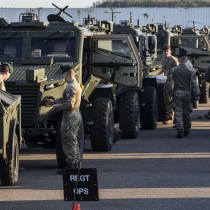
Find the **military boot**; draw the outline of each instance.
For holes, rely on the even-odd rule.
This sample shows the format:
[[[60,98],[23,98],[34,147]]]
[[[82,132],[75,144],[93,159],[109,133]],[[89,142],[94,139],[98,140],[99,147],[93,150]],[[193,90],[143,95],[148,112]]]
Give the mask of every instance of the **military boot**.
[[[184,136],[184,132],[182,131],[178,131],[177,136],[177,138],[183,138]]]
[[[185,130],[184,132],[184,136],[188,136],[190,134],[190,130]]]

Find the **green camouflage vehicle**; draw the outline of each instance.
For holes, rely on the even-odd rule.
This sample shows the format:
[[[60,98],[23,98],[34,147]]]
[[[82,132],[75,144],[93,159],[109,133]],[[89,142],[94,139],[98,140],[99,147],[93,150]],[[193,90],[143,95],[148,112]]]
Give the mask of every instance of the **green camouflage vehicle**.
[[[110,35],[113,27],[112,22],[102,21],[98,21],[96,25],[80,25],[73,21],[65,21],[59,14],[64,13],[69,16],[65,11],[66,7],[62,10],[56,6],[60,11],[57,15],[48,15],[48,22],[42,22],[38,20],[36,15],[30,12],[20,14],[20,22],[9,22],[0,17],[0,59],[4,61],[13,62],[14,66],[14,71],[10,78],[5,82],[6,88],[8,92],[14,95],[21,95],[21,116],[22,134],[25,144],[29,147],[35,147],[55,148],[56,152],[58,167],[65,167],[65,156],[63,153],[60,136],[60,125],[62,117],[62,112],[55,109],[54,106],[48,106],[45,102],[49,97],[56,100],[61,98],[65,85],[61,69],[65,65],[69,65],[76,69],[77,78],[83,89],[81,108],[81,115],[83,119],[83,123],[80,128],[78,140],[80,145],[81,153],[83,153],[84,139],[84,132],[90,135],[92,149],[95,151],[108,151],[112,149],[114,134],[114,123],[120,121],[125,123],[120,127],[124,133],[126,138],[136,138],[139,130],[139,95],[143,90],[143,80],[142,61],[131,35],[116,34]],[[116,48],[116,43],[123,43],[126,52],[119,52]],[[152,125],[156,128],[155,110],[150,109],[150,113],[153,117]],[[156,98],[154,90],[149,87],[152,97]],[[151,126],[151,122],[145,119],[145,126]],[[121,92],[121,87],[126,87],[126,91]],[[144,102],[141,106],[148,111]],[[4,141],[3,137],[0,141]]]
[[[151,129],[157,127],[155,122],[160,121],[164,121],[166,114],[166,110],[164,102],[163,92],[163,88],[164,84],[158,82],[160,81],[157,75],[159,72],[161,67],[162,53],[162,49],[160,45],[162,43],[160,39],[156,36],[158,33],[158,25],[154,24],[149,24],[146,26],[133,25],[131,21],[125,20],[118,24],[114,24],[114,28],[112,33],[117,34],[131,34],[134,40],[135,44],[137,48],[143,64],[143,90],[141,95],[140,93],[140,120],[142,129]],[[168,30],[166,34],[170,32]]]
[[[208,103],[209,99],[209,73],[210,51],[210,43],[208,39],[208,31],[205,27],[201,30],[199,30],[194,27],[192,28],[183,28],[181,33],[179,35],[175,35],[172,40],[172,44],[171,44],[174,48],[174,54],[179,55],[180,50],[184,50],[187,54],[191,62],[192,63],[198,77],[198,81],[201,93],[199,103]],[[195,108],[195,103],[194,106]]]
[[[177,26],[172,28],[168,27],[166,23],[164,24],[157,24],[157,29],[153,34],[157,36],[157,60],[156,58],[153,64],[156,68],[153,69],[157,71],[154,71],[153,74],[158,74],[161,69],[162,68],[161,63],[162,60],[164,55],[163,54],[163,48],[166,44],[167,45],[172,47],[172,51],[174,50],[171,42],[172,42],[174,36],[180,34],[182,30],[182,28],[181,26]]]
[[[20,96],[14,96],[5,91],[0,90],[0,179],[3,185],[14,185],[18,182],[19,162],[19,152],[20,146],[22,142],[21,129],[21,100]]]
[[[205,77],[206,67],[203,67],[203,63],[201,66],[200,58],[201,60],[203,56],[205,53],[205,57],[208,53],[204,51],[205,45],[208,46],[208,44],[206,41],[204,33],[199,30],[198,31],[195,27],[191,28],[184,28],[180,25],[177,25],[171,28],[168,27],[167,24],[158,24],[158,29],[156,33],[155,33],[157,37],[158,41],[157,59],[154,62],[154,66],[158,67],[159,65],[161,68],[161,60],[163,59],[163,55],[162,50],[164,45],[166,45],[171,46],[172,50],[172,55],[179,57],[180,51],[182,50],[186,50],[189,57],[192,63],[197,76],[198,82],[200,86],[201,94],[200,103],[205,103],[208,99],[207,95],[208,95],[207,89],[208,91],[208,85],[205,81]],[[199,106],[199,102],[192,99],[193,107],[193,108],[197,108]],[[154,71],[155,73],[158,71]]]

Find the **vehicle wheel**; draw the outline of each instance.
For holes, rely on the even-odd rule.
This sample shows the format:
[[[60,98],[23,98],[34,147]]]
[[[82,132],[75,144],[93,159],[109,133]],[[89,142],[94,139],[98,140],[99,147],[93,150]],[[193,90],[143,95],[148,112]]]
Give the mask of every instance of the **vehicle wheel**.
[[[2,185],[7,186],[11,186],[16,184],[18,180],[19,168],[19,150],[18,139],[16,134],[14,134],[13,139],[13,144],[11,148],[12,149],[11,153],[12,152],[11,158],[9,158],[6,160],[1,160],[0,163],[0,177],[2,184]]]
[[[157,92],[155,88],[154,87],[146,86],[144,89],[144,91],[141,96],[140,110],[140,114],[141,128],[144,129],[155,129],[157,126],[157,121],[158,105]]]
[[[93,124],[91,128],[91,132],[90,136],[92,149],[94,151],[110,151],[112,147],[113,143],[113,137],[114,121],[114,117],[112,103],[110,99],[106,98],[98,98],[94,100],[93,105]]]
[[[66,160],[66,156],[63,151],[62,145],[61,134],[60,130],[62,118],[62,114],[60,115],[59,115],[55,125],[56,132],[55,136],[55,140],[56,154],[57,164],[58,168],[63,168],[67,165]]]
[[[139,132],[140,118],[139,98],[137,92],[133,91],[128,91],[128,92],[121,96],[119,102],[119,128],[121,129],[122,133],[122,138],[130,139],[134,139],[137,138]]]
[[[202,82],[200,86],[200,98],[199,103],[208,103],[209,99],[209,86],[207,82],[203,81]]]

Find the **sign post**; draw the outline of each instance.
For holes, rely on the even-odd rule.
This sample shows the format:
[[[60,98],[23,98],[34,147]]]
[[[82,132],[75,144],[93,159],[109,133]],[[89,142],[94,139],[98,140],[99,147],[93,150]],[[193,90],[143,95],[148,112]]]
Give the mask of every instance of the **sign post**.
[[[64,201],[99,201],[98,186],[97,174],[97,170],[94,168],[84,168],[80,169],[63,169],[63,181],[64,197]]]

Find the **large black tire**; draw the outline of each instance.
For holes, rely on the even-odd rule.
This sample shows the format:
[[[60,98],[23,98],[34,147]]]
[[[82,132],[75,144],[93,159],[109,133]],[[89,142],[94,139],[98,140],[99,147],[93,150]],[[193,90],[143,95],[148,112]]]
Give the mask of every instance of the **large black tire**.
[[[56,122],[55,129],[56,127],[56,137],[55,135],[56,143],[56,152],[57,164],[58,168],[63,168],[67,166],[66,160],[66,156],[64,152],[63,151],[61,136],[60,130],[62,118],[62,114]],[[78,141],[80,152],[81,159],[83,157],[84,145],[84,128],[82,116],[81,115],[81,120],[80,127],[78,133]]]
[[[2,185],[7,186],[11,186],[15,185],[18,181],[19,167],[19,150],[18,139],[16,133],[15,133],[13,137],[13,144],[11,148],[11,158],[9,158],[6,160],[1,160],[0,163],[0,177]]]
[[[209,99],[209,86],[207,82],[203,81],[202,81],[200,85],[200,98],[199,103],[208,103]]]
[[[166,120],[167,116],[167,111],[164,99],[164,95],[165,89],[164,91],[165,87],[165,84],[159,83],[161,84],[158,84],[157,88],[158,104],[158,116],[157,118],[158,122],[162,122]]]
[[[141,128],[144,129],[154,129],[158,126],[157,125],[158,105],[157,92],[155,87],[150,86],[146,86],[144,89],[144,93],[143,91],[141,95],[140,110],[140,116]]]
[[[136,139],[138,135],[139,131],[140,121],[140,113],[139,100],[138,93],[134,91],[129,91],[121,96],[120,95],[119,106],[119,128],[121,129],[122,133],[122,138],[127,139]]]
[[[98,98],[94,100],[93,105],[93,124],[91,128],[91,132],[90,135],[92,150],[95,151],[110,151],[112,147],[113,143],[113,139],[114,119],[113,108],[111,100],[107,98]]]

